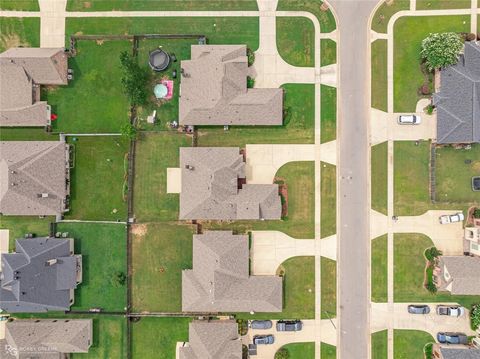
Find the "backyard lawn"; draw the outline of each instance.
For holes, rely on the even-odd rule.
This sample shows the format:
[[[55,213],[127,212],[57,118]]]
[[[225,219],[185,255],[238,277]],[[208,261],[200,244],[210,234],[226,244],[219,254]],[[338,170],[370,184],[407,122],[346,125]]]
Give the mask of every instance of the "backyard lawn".
[[[336,317],[336,306],[337,308],[336,291],[337,265],[336,261],[329,259],[325,257],[321,257],[321,319],[327,319]]]
[[[388,359],[388,333],[387,329],[382,331],[376,332],[371,335],[371,345],[372,359]],[[421,357],[417,358],[421,359]]]
[[[321,39],[321,66],[325,66],[330,65],[336,63],[337,59],[336,60],[337,54],[337,46],[336,42],[330,39]]]
[[[242,10],[258,10],[256,1],[252,0],[158,0],[154,1],[148,0],[135,0],[131,1],[119,0],[92,0],[88,1],[78,0],[67,0],[67,11],[105,11],[116,10],[121,11],[132,10],[136,11],[149,10],[176,11],[184,11],[223,10],[233,11]]]
[[[371,298],[373,302],[387,302],[388,298],[387,258],[388,253],[387,242],[387,234],[372,240],[371,245]]]
[[[419,10],[452,9],[470,9],[471,5],[471,0],[417,0],[416,5],[416,9]]]
[[[313,22],[309,19],[305,17],[277,17],[276,22],[277,48],[280,55],[290,65],[302,67],[311,67],[315,66],[315,32]]]
[[[431,342],[435,342],[434,338],[430,334],[426,332],[414,330],[394,330],[394,359],[405,359],[424,358],[423,349],[425,345]]]
[[[175,358],[176,346],[176,342],[188,342],[189,338],[188,333],[188,325],[191,319],[178,317],[174,318],[162,318],[144,317],[137,321],[132,323],[132,359],[139,359],[151,358],[162,359],[170,359]]]
[[[335,346],[324,343],[321,343],[321,358],[324,359],[336,359],[336,348]]]
[[[8,216],[0,215],[0,229],[9,229],[9,249],[14,251],[15,247],[15,240],[20,238],[24,238],[25,233],[30,233],[34,234],[38,237],[43,236],[48,236],[50,231],[50,223],[55,221],[55,217],[50,217],[40,218],[37,216]]]
[[[432,90],[431,75],[425,76],[422,72],[420,66],[420,53],[422,40],[427,37],[430,33],[451,31],[456,32],[469,32],[470,26],[470,15],[463,16],[429,16],[403,17],[397,20],[394,27],[394,112],[408,112],[415,111],[418,100],[424,96],[418,95],[418,90],[424,83],[428,83]]]
[[[305,342],[303,343],[293,343],[282,346],[281,350],[282,349],[286,349],[289,354],[288,359],[313,359],[315,356],[315,342]],[[322,358],[325,359],[325,358],[322,352]]]
[[[28,11],[40,11],[39,7],[38,0],[0,0],[0,10],[7,10]],[[2,23],[5,19],[6,18],[2,18]]]
[[[374,210],[387,215],[388,178],[387,176],[388,154],[388,145],[386,141],[382,143],[371,147],[371,205]]]
[[[46,132],[44,128],[27,128],[17,127],[13,128],[2,127],[0,133],[0,141],[26,141],[30,140],[39,141],[45,140],[46,141],[58,141],[60,135]]]
[[[321,143],[325,143],[336,139],[336,129],[337,107],[337,88],[325,85],[321,85]]]
[[[394,0],[393,2],[389,2],[385,1],[382,4],[375,13],[372,22],[372,29],[377,32],[382,33],[386,33],[389,20],[396,12],[403,10],[408,10],[410,6],[410,0]]]
[[[371,102],[371,107],[387,112],[388,110],[388,98],[387,75],[387,40],[380,39],[373,42],[371,46]]]
[[[322,239],[323,238],[336,234],[336,166],[321,161],[321,225],[320,230]]]
[[[40,46],[40,18],[12,18],[2,17],[0,23],[0,53],[11,47],[26,46],[36,47]],[[17,1],[10,1],[0,0],[1,8],[5,8],[9,5],[15,6],[20,3]]]
[[[320,28],[321,32],[326,33],[334,31],[336,27],[335,19],[332,12],[330,10],[322,11],[321,7],[323,3],[321,0],[278,0],[277,11],[306,11],[311,13],[316,16],[320,24]]]
[[[137,312],[150,311],[177,312],[181,311],[181,301],[182,269],[192,269],[192,245],[193,227],[185,225],[164,222],[162,223],[137,224],[132,227],[133,240],[132,245],[132,302],[133,310]]]
[[[127,216],[127,204],[124,198],[124,181],[127,163],[128,143],[123,137],[115,136],[92,136],[90,137],[76,137],[77,141],[74,141],[74,137],[69,137],[67,141],[75,146],[75,165],[71,172],[71,196],[70,211],[65,217],[69,219],[94,220],[118,220],[125,221]]]

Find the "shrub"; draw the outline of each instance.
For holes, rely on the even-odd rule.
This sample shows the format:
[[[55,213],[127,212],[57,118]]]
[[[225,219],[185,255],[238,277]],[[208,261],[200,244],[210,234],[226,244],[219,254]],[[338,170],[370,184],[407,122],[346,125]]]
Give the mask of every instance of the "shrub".
[[[253,88],[255,83],[255,79],[249,76],[247,76],[247,88]]]
[[[425,359],[433,359],[433,343],[429,343],[425,345],[424,349]]]
[[[122,135],[130,140],[135,140],[137,136],[137,128],[129,122],[128,122],[121,127],[121,133]]]
[[[255,60],[255,53],[249,48],[247,48],[247,52],[248,64],[249,67],[252,66]]]
[[[472,33],[468,33],[465,38],[466,41],[472,41],[476,40],[476,34]]]
[[[480,217],[480,208],[475,208],[473,212],[473,217],[477,219],[479,219]]]
[[[425,108],[425,112],[429,115],[432,115],[434,108],[434,106],[430,104]]]
[[[128,52],[125,51],[120,54],[120,60],[123,73],[121,80],[121,82],[124,88],[124,92],[127,96],[132,106],[146,104],[147,96],[146,86],[148,78],[147,72],[139,66],[134,57],[130,56]]]
[[[423,84],[420,89],[421,94],[424,95],[429,95],[431,93],[429,84]]]
[[[442,255],[442,251],[438,250],[436,247],[433,247],[426,249],[424,253],[425,255],[425,256],[429,262],[433,262],[436,258]]]
[[[455,64],[458,60],[459,55],[463,47],[463,43],[461,37],[457,34],[453,32],[446,32],[444,33],[432,33],[426,38],[422,42],[421,57],[424,59],[429,71]]]
[[[437,292],[437,288],[435,284],[431,281],[430,282],[429,280],[425,286],[426,289],[432,294],[436,294]]]
[[[290,356],[288,350],[285,348],[280,348],[275,354],[275,359],[286,359],[290,358]]]
[[[480,304],[479,306],[478,304],[473,306],[471,311],[470,313],[471,323],[471,327],[475,330],[480,327]]]

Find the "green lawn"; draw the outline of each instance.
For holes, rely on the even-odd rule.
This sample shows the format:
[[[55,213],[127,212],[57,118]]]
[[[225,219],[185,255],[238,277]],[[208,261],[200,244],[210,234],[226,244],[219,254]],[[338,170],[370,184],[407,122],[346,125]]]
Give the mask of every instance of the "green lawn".
[[[181,311],[181,301],[182,269],[192,269],[192,244],[193,228],[187,225],[163,222],[164,223],[137,224],[132,229],[133,236],[132,249],[132,302],[133,310],[137,312],[152,311],[177,312]]]
[[[428,83],[432,89],[431,74],[426,78],[422,72],[420,66],[420,53],[422,40],[427,37],[429,33],[450,31],[459,32],[469,32],[470,26],[470,15],[463,16],[429,16],[403,17],[397,20],[394,27],[394,112],[410,112],[415,110],[418,100],[424,96],[418,95],[418,90],[424,83]]]
[[[317,18],[320,24],[320,28],[321,32],[326,33],[334,31],[336,27],[335,19],[332,12],[330,10],[322,11],[321,6],[323,2],[320,0],[279,0],[277,7],[277,11],[306,11],[314,14]]]
[[[336,261],[329,259],[325,257],[321,257],[321,319],[327,319],[336,317],[336,309],[337,305],[336,294],[336,290],[337,266]]]
[[[175,358],[176,342],[188,342],[189,338],[188,333],[188,325],[191,320],[190,318],[182,318],[178,317],[174,318],[169,317],[163,318],[144,317],[132,324],[132,359],[139,359],[153,358],[160,359],[170,359]]]
[[[57,141],[60,135],[47,132],[42,128],[36,128],[18,127],[12,128],[2,127],[0,131],[0,141],[26,141],[31,140],[40,141],[44,140],[49,141]]]
[[[305,67],[311,67],[315,66],[315,32],[313,22],[309,19],[305,17],[277,17],[276,20],[277,48],[280,55],[286,62],[294,66]]]
[[[289,354],[289,359],[313,359],[315,355],[315,342],[305,342],[303,343],[293,343],[282,346],[281,349],[286,349]],[[325,358],[322,353],[322,358],[326,359]]]
[[[336,359],[337,355],[336,354],[336,348],[335,346],[324,343],[321,343],[321,358],[324,359]]]
[[[371,46],[371,102],[371,107],[387,112],[388,110],[388,97],[387,74],[387,40],[380,39],[373,42]]]
[[[371,203],[372,209],[384,214],[387,215],[388,178],[387,172],[388,158],[388,145],[386,141],[382,143],[371,147]]]
[[[336,234],[336,166],[321,161],[321,226],[320,230],[322,239],[323,238]]]
[[[321,48],[321,66],[325,66],[336,63],[337,61],[337,46],[336,42],[330,39],[322,39],[320,40]]]
[[[376,332],[371,335],[371,345],[372,359],[388,359],[388,333],[387,329],[382,331]],[[421,357],[417,358],[421,359]]]
[[[38,0],[0,0],[0,9],[3,10],[7,10],[28,11],[40,11],[39,7]],[[2,23],[5,19],[6,18],[2,18]]]
[[[426,344],[431,342],[435,342],[434,338],[430,334],[426,332],[414,330],[394,330],[394,359],[403,359],[424,358],[423,349]]]
[[[284,107],[288,113],[282,126],[230,127],[228,131],[224,131],[223,127],[200,127],[199,131],[198,146],[236,146],[243,147],[247,144],[252,144],[273,143],[277,144],[304,143],[314,143],[315,107],[315,89],[313,84],[286,84],[281,86],[284,88]]]
[[[470,9],[471,5],[471,0],[417,0],[416,5],[416,9],[418,10],[451,9]]]
[[[30,233],[34,234],[39,237],[42,236],[48,236],[50,231],[50,223],[55,221],[55,217],[50,217],[40,218],[37,216],[6,216],[0,215],[0,229],[9,229],[9,248],[11,251],[15,249],[15,240],[20,238],[24,238],[25,233]]]
[[[410,5],[410,0],[394,0],[390,5],[385,1],[378,9],[374,15],[372,22],[372,29],[377,32],[382,33],[386,33],[389,20],[396,12],[403,10],[408,10]]]
[[[122,0],[92,0],[88,1],[80,0],[68,0],[67,7],[67,11],[106,11],[115,10],[122,11],[131,10],[135,11],[150,10],[173,11],[184,11],[225,10],[231,11],[246,10],[258,10],[256,1],[252,0],[154,0],[132,0],[128,1]]]
[[[178,219],[179,203],[179,194],[166,194],[167,174],[167,167],[179,167],[179,147],[191,147],[191,138],[178,132],[170,132],[146,133],[142,133],[137,142],[135,164],[134,195],[134,210],[135,216],[139,222],[162,221],[174,221]]]
[[[76,137],[68,137],[68,143],[75,145],[75,166],[71,171],[71,198],[70,211],[66,217],[68,219],[97,220],[118,220],[125,221],[127,214],[127,204],[124,198],[123,187],[127,162],[126,157],[128,150],[128,143],[123,137],[101,136],[90,137],[77,137],[77,141],[72,140]]]
[[[325,85],[321,85],[321,143],[325,143],[336,139],[336,130],[337,108],[337,88]]]
[[[387,244],[387,235],[385,234],[372,240],[371,247],[371,291],[372,289],[371,297],[373,302],[387,302],[388,298],[388,283],[387,260],[388,251]]]
[[[40,18],[12,18],[2,17],[0,23],[0,53],[11,47],[26,46],[36,47],[40,46]],[[1,0],[1,7],[9,5],[16,5],[20,3],[17,1],[10,1],[7,3],[3,0]]]

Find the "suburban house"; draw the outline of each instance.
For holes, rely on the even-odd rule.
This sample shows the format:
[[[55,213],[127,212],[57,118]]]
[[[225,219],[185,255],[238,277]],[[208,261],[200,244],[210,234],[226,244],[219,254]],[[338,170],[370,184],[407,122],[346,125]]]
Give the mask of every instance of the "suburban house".
[[[40,85],[67,85],[68,59],[63,48],[11,48],[0,54],[0,126],[17,126],[21,127],[46,126],[50,124],[51,109],[47,102],[40,100]]]
[[[179,348],[179,359],[215,359],[219,358],[238,359],[242,359],[242,343],[239,337],[237,324],[235,320],[214,320],[210,321],[200,320],[194,320],[189,325],[189,342],[184,344],[184,346]]]
[[[39,238],[21,239],[16,239],[16,251],[12,253],[5,253],[1,255],[0,298],[0,309],[11,313],[30,312],[67,311],[74,302],[74,290],[82,281],[82,255],[74,255],[74,240],[70,238],[51,238],[37,237]]]
[[[93,332],[92,319],[43,319],[39,320],[15,320],[7,322],[5,326],[5,338],[0,340],[0,358],[5,359],[35,358],[56,359],[68,358],[70,353],[88,353],[89,349],[93,342],[92,336]]]
[[[455,347],[455,345],[451,345],[447,346],[441,344],[435,343],[433,346],[433,357],[436,359],[476,359],[480,358],[480,349],[471,347],[467,347],[463,345],[461,346]]]
[[[437,109],[437,143],[442,144],[469,143],[476,143],[480,142],[480,44],[473,42],[466,42],[464,52],[461,56],[457,64],[440,70],[440,91],[434,94],[433,99],[433,104]]]
[[[55,215],[60,218],[64,212],[68,211],[69,194],[70,192],[69,145],[62,141],[1,141],[0,146],[0,214],[7,215]]]
[[[436,277],[437,285],[440,290],[447,290],[453,295],[480,295],[480,257],[462,256],[441,256],[439,263],[439,271]]]
[[[180,148],[181,185],[180,200],[180,213],[179,218],[183,220],[209,219],[214,220],[246,220],[281,219],[282,208],[278,185],[274,184],[246,184],[245,165],[244,158],[238,147],[193,147],[189,148]]]
[[[193,270],[182,270],[182,311],[187,312],[282,312],[282,278],[278,276],[251,276],[249,272],[249,240],[247,235],[233,235],[231,231],[210,231],[200,235],[194,235],[193,244]]]
[[[184,125],[283,125],[283,90],[279,88],[263,89],[247,88],[247,78],[249,71],[246,45],[191,45],[191,60],[185,60],[181,62],[181,77],[179,107],[179,124]]]

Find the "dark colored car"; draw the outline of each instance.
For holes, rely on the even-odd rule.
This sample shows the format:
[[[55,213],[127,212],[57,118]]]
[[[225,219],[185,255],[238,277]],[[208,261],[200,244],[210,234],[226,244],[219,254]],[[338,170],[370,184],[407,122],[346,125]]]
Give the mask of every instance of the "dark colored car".
[[[464,333],[448,332],[439,332],[437,335],[437,339],[439,343],[454,344],[468,344],[468,338]]]
[[[289,320],[291,321],[285,320],[281,320],[277,322],[276,326],[276,330],[279,331],[298,331],[302,330],[303,325],[301,321],[299,320]]]
[[[413,314],[426,314],[430,313],[430,307],[427,305],[409,305],[408,308],[408,313]]]
[[[265,345],[274,343],[274,339],[273,335],[257,335],[253,337],[253,343],[256,345],[260,345],[265,344]]]
[[[253,329],[268,329],[272,328],[272,321],[268,320],[254,320],[250,322],[250,328]]]

